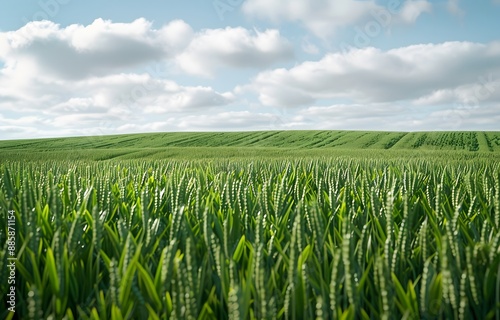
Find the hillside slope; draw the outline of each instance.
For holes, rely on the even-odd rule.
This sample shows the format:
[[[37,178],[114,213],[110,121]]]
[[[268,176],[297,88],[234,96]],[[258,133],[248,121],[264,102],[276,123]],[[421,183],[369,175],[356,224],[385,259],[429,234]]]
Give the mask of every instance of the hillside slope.
[[[332,131],[262,131],[260,132],[210,132],[188,133],[159,133],[63,138],[0,141],[0,150],[15,150],[52,151],[74,149],[112,149],[135,148],[194,147],[249,147],[278,148],[332,148],[355,149],[410,149],[433,150],[455,150],[493,152],[500,151],[500,132],[415,132],[411,133],[391,132]]]

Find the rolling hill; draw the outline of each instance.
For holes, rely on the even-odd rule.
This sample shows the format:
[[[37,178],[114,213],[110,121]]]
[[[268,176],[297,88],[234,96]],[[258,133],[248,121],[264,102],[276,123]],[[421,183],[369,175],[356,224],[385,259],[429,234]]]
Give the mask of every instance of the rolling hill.
[[[171,157],[194,152],[200,156],[210,156],[217,155],[230,156],[280,155],[321,155],[331,151],[344,152],[348,150],[354,152],[363,152],[367,151],[380,152],[387,150],[404,152],[412,150],[426,153],[436,151],[448,152],[457,151],[468,153],[496,153],[500,151],[500,132],[375,132],[353,131],[259,131],[257,132],[189,132],[132,134],[101,136],[0,141],[0,159],[27,157],[71,157],[99,159],[107,159],[117,157],[133,158],[148,157]]]

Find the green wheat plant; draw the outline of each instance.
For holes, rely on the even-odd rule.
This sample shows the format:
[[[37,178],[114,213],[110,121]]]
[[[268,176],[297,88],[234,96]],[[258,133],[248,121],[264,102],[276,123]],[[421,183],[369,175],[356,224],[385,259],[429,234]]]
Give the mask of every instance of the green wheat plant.
[[[8,209],[15,211],[17,239],[17,303],[15,315],[8,311],[5,303],[0,301],[0,318],[47,319],[403,319],[500,319],[500,165],[495,161],[443,161],[436,159],[330,157],[313,159],[189,160],[41,161],[25,162],[6,160],[0,164],[0,275],[3,280],[7,271],[6,238]],[[6,302],[7,282],[1,281],[0,295]],[[462,141],[473,139],[465,134]]]

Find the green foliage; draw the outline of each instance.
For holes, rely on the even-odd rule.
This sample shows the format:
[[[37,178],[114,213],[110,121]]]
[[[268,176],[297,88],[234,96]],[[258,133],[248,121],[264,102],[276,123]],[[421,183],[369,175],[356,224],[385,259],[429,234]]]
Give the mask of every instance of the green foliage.
[[[0,141],[0,160],[107,160],[114,159],[127,160],[131,159],[200,158],[213,158],[286,157],[322,156],[329,157],[347,152],[372,151],[390,151],[396,153],[410,153],[414,151],[417,156],[419,152],[440,150],[444,152],[458,150],[484,154],[500,152],[500,133],[496,132],[371,132],[349,131],[263,131],[261,132],[230,132],[166,133],[133,134],[102,136],[6,141]]]
[[[17,246],[18,300],[16,316],[20,318],[150,319],[308,319],[433,318],[492,319],[500,315],[500,167],[495,160],[475,158],[461,161],[403,157],[383,158],[375,153],[375,157],[349,156],[305,160],[273,159],[182,161],[178,160],[62,161],[4,161],[0,166],[0,246],[5,249],[7,210],[14,210],[17,218]],[[7,282],[1,281],[0,296],[6,301]],[[6,254],[0,256],[0,272],[5,272]],[[6,304],[0,304],[0,318],[7,318]]]

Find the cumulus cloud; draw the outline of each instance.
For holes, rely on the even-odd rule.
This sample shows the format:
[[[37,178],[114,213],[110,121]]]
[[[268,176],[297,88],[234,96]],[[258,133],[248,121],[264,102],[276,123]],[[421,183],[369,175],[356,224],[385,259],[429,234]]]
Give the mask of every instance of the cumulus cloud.
[[[143,110],[147,113],[164,113],[168,111],[172,112],[179,111],[187,111],[202,108],[206,109],[208,107],[223,106],[228,104],[234,100],[234,96],[231,92],[219,93],[208,87],[179,87],[177,90],[168,95],[163,95],[159,97],[154,105],[147,107]]]
[[[180,44],[174,42],[167,44],[164,40],[172,32],[171,27],[175,30],[179,29],[178,23],[173,23],[160,30],[151,30],[151,23],[143,19],[139,19],[129,24],[106,21],[97,18],[90,26],[72,25],[65,28],[48,21],[41,21],[31,22],[19,30],[0,34],[0,58],[8,63],[6,65],[29,65],[33,73],[64,79],[80,79],[86,77],[110,74],[119,70],[127,69],[156,60],[160,60],[174,54],[170,48]],[[186,24],[184,28],[190,28]]]
[[[405,0],[389,1],[386,7],[378,4],[373,0],[360,1],[356,0],[314,0],[308,1],[296,0],[292,0],[284,2],[277,0],[247,0],[243,6],[243,10],[247,15],[267,19],[276,22],[283,20],[287,21],[298,22],[302,24],[313,33],[321,37],[327,36],[333,34],[338,28],[353,25],[371,19],[383,12],[391,16],[391,20],[395,23],[414,23],[417,18],[423,13],[431,11],[432,6],[430,2],[426,0]]]
[[[170,122],[174,113],[178,117],[197,113],[212,112],[212,108],[221,108],[235,102],[237,97],[230,91],[218,91],[209,85],[198,85],[194,79],[186,85],[170,79],[179,71],[170,68],[177,65],[183,75],[188,74],[209,76],[222,68],[264,68],[276,62],[293,57],[292,45],[275,30],[258,31],[241,28],[208,29],[196,32],[185,21],[175,20],[158,29],[153,28],[152,23],[142,18],[129,23],[116,23],[106,20],[98,19],[86,26],[78,24],[63,27],[50,21],[40,21],[30,22],[16,31],[0,32],[0,113],[8,116],[0,121],[2,128],[9,128],[11,133],[33,134],[32,127],[49,127],[53,130],[39,130],[49,135],[71,134],[84,135],[119,132],[123,130],[140,130],[151,124],[151,128],[173,127]],[[176,118],[175,128],[180,120]]]
[[[181,130],[189,129],[204,130],[220,130],[220,128],[224,128],[226,130],[240,130],[243,128],[247,130],[268,129],[275,119],[275,115],[268,113],[253,113],[249,111],[232,111],[228,112],[222,112],[211,115],[193,115],[182,118],[178,126]]]
[[[308,61],[289,69],[277,69],[260,73],[248,88],[258,93],[261,103],[268,106],[291,107],[310,104],[319,99],[341,98],[360,103],[385,102],[426,99],[430,101],[451,96],[447,91],[483,81],[488,90],[500,90],[497,79],[491,79],[491,75],[500,75],[500,43],[496,42],[484,44],[465,42],[446,42],[448,43],[415,45],[385,51],[373,48],[353,49],[345,53],[332,53],[317,61]]]
[[[237,68],[256,67],[267,67],[276,62],[292,58],[293,56],[293,49],[290,43],[280,35],[279,31],[275,30],[267,30],[262,32],[256,31],[253,32],[240,27],[234,28],[228,27],[224,29],[205,30],[197,34],[183,53],[178,56],[177,60],[181,68],[185,71],[189,73],[207,76],[212,75],[217,68],[221,66],[228,66]]]
[[[404,3],[399,15],[402,22],[411,24],[415,23],[421,14],[431,12],[432,6],[430,2],[423,0],[409,0]]]
[[[195,130],[339,129],[384,129],[401,130],[466,129],[498,129],[500,98],[500,42],[485,43],[457,42],[415,45],[388,50],[367,48],[328,53],[313,61],[297,62],[293,67],[269,69],[272,65],[294,57],[292,46],[277,30],[250,30],[239,27],[196,31],[180,19],[155,30],[145,18],[128,23],[115,23],[99,19],[88,26],[74,25],[63,27],[48,21],[32,22],[17,31],[0,32],[0,138],[109,134],[131,132]],[[374,1],[292,1],[282,4],[284,11],[269,11],[264,14],[275,20],[299,21],[320,35],[324,26],[326,31],[366,20],[376,10],[386,10]],[[224,81],[193,77],[189,75],[210,77],[227,68],[238,70],[242,68],[257,69],[257,75],[247,84],[241,84],[234,89],[217,90],[216,86]],[[400,1],[397,17],[392,15],[393,23],[413,23],[422,13],[432,9],[427,1]],[[298,47],[308,54],[320,54],[320,50],[305,38],[301,38]],[[274,1],[249,0],[245,5],[246,12],[251,12],[251,3],[273,9]],[[319,10],[319,15],[313,20],[303,20],[322,4],[334,7],[338,11]],[[339,19],[333,19],[347,4],[355,6]],[[453,128],[446,123],[456,123]]]
[[[313,106],[298,110],[297,114],[303,123],[314,124],[315,128],[326,130],[378,130],[389,127],[393,130],[408,130],[408,127],[400,126],[399,122],[405,122],[405,119],[413,118],[415,112],[406,106],[395,104],[371,103],[373,104],[337,104],[326,106]]]
[[[488,103],[479,108],[461,108],[453,105],[435,106],[431,109],[413,108],[410,104],[402,103],[374,103],[370,104],[338,104],[327,106],[313,106],[298,110],[296,118],[300,118],[305,127],[328,130],[377,130],[412,131],[455,130],[498,130],[498,124],[500,120],[500,106],[495,103]]]
[[[127,128],[136,131],[142,128],[148,128],[147,132],[161,127],[157,124],[163,120],[170,118],[173,113],[178,115],[207,112],[212,108],[222,107],[231,103],[235,98],[231,92],[218,92],[209,86],[184,86],[170,80],[155,78],[148,74],[118,74],[102,77],[95,77],[69,82],[52,82],[45,87],[50,87],[51,93],[46,96],[36,97],[36,92],[26,91],[24,96],[0,100],[0,113],[6,115],[5,119],[0,119],[0,127],[9,128],[0,136],[13,138],[25,136],[93,135],[118,133]],[[34,133],[33,128],[38,128],[39,133]],[[1,88],[9,92],[9,86]]]
[[[88,26],[74,24],[63,28],[51,21],[40,21],[30,22],[19,30],[0,33],[0,60],[4,61],[7,68],[30,73],[59,79],[72,80],[95,76],[102,76],[124,71],[156,61],[171,60],[189,73],[206,75],[212,73],[219,67],[243,68],[248,67],[264,67],[293,56],[292,46],[275,30],[253,31],[241,28],[209,29],[195,33],[190,26],[181,20],[173,21],[159,29],[154,29],[151,22],[142,18],[129,23],[116,23],[106,20],[98,19]]]
[[[439,89],[434,91],[430,94],[419,98],[413,101],[414,105],[430,106],[444,104],[452,104],[466,108],[470,108],[477,107],[481,104],[491,102],[500,102],[500,78],[494,78],[492,73],[490,73],[486,76],[479,76],[477,82],[460,86],[450,89]]]

